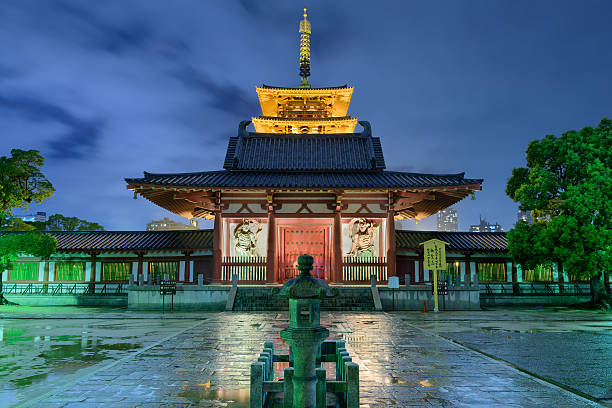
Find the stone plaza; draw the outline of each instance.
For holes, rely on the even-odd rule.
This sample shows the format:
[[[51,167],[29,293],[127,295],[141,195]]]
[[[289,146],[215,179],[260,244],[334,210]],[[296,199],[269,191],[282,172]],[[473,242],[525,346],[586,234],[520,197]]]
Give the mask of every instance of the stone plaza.
[[[33,407],[247,407],[249,403],[249,368],[266,340],[274,340],[276,351],[288,350],[279,334],[288,324],[286,312],[158,313],[71,307],[41,308],[17,306],[0,310],[0,329],[2,344],[0,351],[0,406]],[[343,339],[360,370],[360,402],[362,407],[488,407],[493,406],[526,407],[534,406],[555,407],[612,406],[612,315],[561,308],[529,308],[460,312],[422,313],[322,312],[321,323],[330,330],[330,339]],[[276,372],[281,376],[284,367],[277,363]]]

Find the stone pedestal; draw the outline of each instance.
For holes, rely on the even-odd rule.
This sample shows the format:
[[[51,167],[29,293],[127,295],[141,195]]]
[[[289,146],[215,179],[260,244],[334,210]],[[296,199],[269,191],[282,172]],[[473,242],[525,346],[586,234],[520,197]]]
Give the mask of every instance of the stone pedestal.
[[[325,397],[317,394],[317,385],[324,381],[325,372],[319,372],[317,377],[317,358],[321,352],[321,344],[329,335],[329,331],[320,325],[320,306],[322,297],[335,296],[325,281],[310,276],[314,259],[308,255],[303,255],[298,258],[298,269],[302,272],[299,276],[287,282],[280,291],[279,296],[289,297],[289,326],[280,332],[281,337],[289,345],[293,359],[293,370],[292,374],[293,390],[293,408],[317,408],[317,400]]]

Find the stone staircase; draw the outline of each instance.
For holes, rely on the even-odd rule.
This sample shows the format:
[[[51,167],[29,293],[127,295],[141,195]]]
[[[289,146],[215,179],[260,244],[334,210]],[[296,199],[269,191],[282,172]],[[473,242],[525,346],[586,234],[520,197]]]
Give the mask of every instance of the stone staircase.
[[[235,311],[288,311],[288,299],[272,295],[273,287],[238,286],[233,309]],[[337,287],[339,291],[339,295],[334,298],[327,298],[322,301],[321,309],[324,311],[373,311],[375,310],[373,297],[369,286],[361,287]]]

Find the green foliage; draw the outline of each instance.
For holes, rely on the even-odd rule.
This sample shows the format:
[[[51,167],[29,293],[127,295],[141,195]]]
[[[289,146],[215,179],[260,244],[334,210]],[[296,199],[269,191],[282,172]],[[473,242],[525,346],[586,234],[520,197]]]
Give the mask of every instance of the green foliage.
[[[561,261],[570,274],[583,278],[589,278],[612,268],[612,257],[610,245],[612,235],[612,121],[604,118],[596,128],[586,127],[579,132],[569,131],[558,137],[550,135],[541,140],[532,140],[527,149],[527,168],[514,168],[505,191],[513,200],[520,203],[519,208],[524,211],[531,211],[535,221],[534,226],[521,222],[508,233],[509,250],[515,261],[527,269],[535,268],[539,264]]]
[[[7,221],[2,229],[4,231],[33,231],[37,229],[36,227],[17,218],[14,218]]]
[[[57,243],[54,237],[38,232],[27,232],[23,233],[8,233],[0,236],[0,270],[5,270],[10,269],[12,262],[17,259],[18,255],[23,253],[39,257],[47,257],[55,252]]]
[[[50,198],[56,192],[51,183],[42,173],[40,169],[44,163],[44,159],[37,150],[28,150],[12,149],[10,157],[4,156],[0,156],[0,219],[5,221],[15,208],[27,208],[30,203],[40,203],[46,199]]]
[[[76,217],[66,217],[60,214],[55,214],[50,216],[48,220],[45,224],[46,230],[51,231],[104,231],[104,227],[99,224],[94,222],[90,222],[80,219]]]
[[[13,210],[17,208],[27,208],[30,203],[39,203],[53,196],[55,190],[50,182],[43,174],[40,169],[44,163],[44,159],[37,150],[25,150],[13,149],[10,157],[0,156],[0,229],[8,223],[7,229],[27,228],[15,220],[9,221],[9,217],[13,214]],[[53,237],[37,232],[26,232],[24,233],[7,233],[0,236],[0,271],[10,269],[12,262],[22,253],[40,257],[47,257],[56,251],[56,241]],[[0,305],[6,302],[0,292]],[[0,273],[0,291],[1,293],[1,277]]]

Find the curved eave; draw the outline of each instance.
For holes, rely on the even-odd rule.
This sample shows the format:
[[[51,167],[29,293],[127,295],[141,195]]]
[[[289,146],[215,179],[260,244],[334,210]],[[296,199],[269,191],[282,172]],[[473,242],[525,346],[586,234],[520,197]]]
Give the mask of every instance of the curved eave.
[[[286,187],[278,186],[274,187],[262,185],[258,186],[233,186],[227,185],[207,186],[151,183],[141,179],[126,179],[129,189],[157,205],[183,217],[190,218],[196,217],[212,219],[214,208],[211,201],[194,202],[180,197],[184,192],[199,193],[212,197],[215,192],[240,192],[257,191],[262,192],[262,199],[266,198],[263,191],[307,194],[311,192],[324,192],[335,193],[339,191],[348,192],[377,192],[416,193],[427,192],[431,197],[422,200],[406,208],[394,209],[395,219],[411,218],[420,219],[425,218],[456,203],[469,195],[474,191],[481,190],[482,180],[468,180],[476,183],[451,186],[435,186],[402,188],[377,186],[377,187],[298,186]]]
[[[256,87],[257,93],[262,92],[294,94],[323,94],[338,93],[338,94],[345,93],[353,93],[354,87],[346,85],[331,87],[314,88],[284,87],[269,86],[264,84],[264,85]]]

